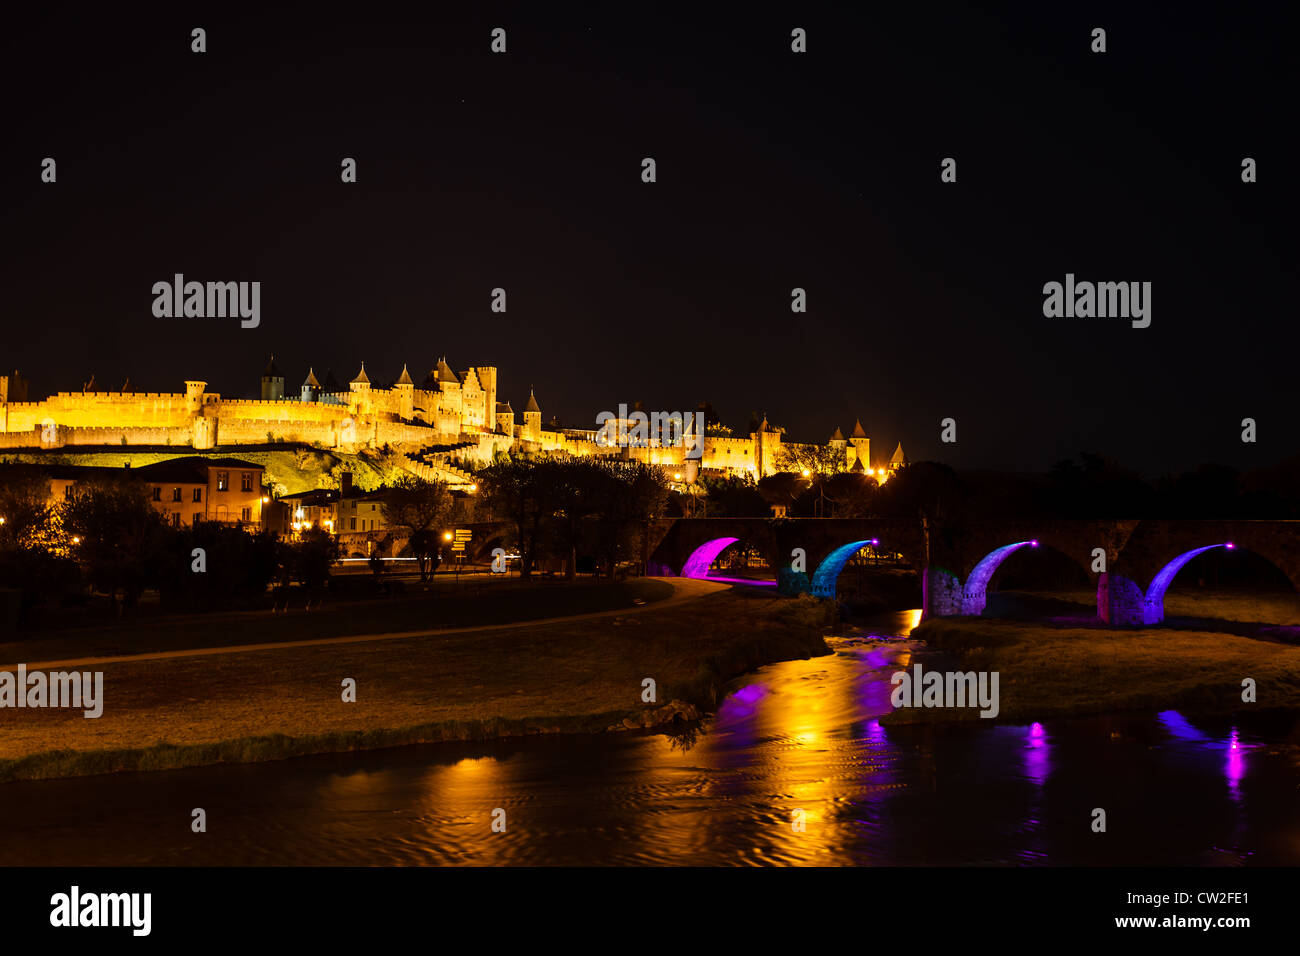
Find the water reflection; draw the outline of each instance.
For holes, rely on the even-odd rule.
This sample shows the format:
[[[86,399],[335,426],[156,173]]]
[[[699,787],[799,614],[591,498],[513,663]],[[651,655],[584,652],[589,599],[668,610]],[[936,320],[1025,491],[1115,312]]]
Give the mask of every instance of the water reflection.
[[[1158,720],[1175,740],[1190,747],[1195,752],[1221,756],[1222,773],[1229,795],[1235,803],[1242,799],[1242,783],[1247,773],[1247,756],[1251,751],[1260,749],[1262,743],[1248,741],[1242,738],[1237,726],[1230,727],[1222,739],[1214,738],[1201,731],[1177,711],[1169,710],[1156,715]]]
[[[923,655],[905,639],[916,616],[910,611],[834,642],[833,656],[769,666],[736,683],[709,724],[672,733],[534,738],[423,747],[167,773],[11,784],[0,788],[0,863],[623,865],[870,864],[1300,864],[1300,764],[1293,749],[1266,746],[1242,724],[1202,730],[1174,710],[1149,718],[1117,718],[1010,725],[977,720],[961,726],[899,725],[881,719],[891,712],[889,675]],[[198,840],[172,824],[194,806],[206,806],[238,840]],[[1106,806],[1116,839],[1100,841],[1077,819],[1079,807]],[[504,811],[505,832],[492,830],[496,810]]]

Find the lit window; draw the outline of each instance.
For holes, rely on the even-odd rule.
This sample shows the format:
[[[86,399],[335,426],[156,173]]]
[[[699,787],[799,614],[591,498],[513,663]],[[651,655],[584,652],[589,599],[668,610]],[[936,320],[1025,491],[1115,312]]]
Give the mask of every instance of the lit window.
[[[228,472],[218,472],[217,477],[217,491],[225,491],[229,489],[229,476]]]
[[[252,485],[252,473],[244,472],[241,475],[241,491],[245,492],[249,492],[253,490]]]

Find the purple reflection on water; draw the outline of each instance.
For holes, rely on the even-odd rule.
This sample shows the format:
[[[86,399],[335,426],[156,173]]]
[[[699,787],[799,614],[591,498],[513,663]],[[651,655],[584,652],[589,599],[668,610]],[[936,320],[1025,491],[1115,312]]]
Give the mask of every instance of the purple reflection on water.
[[[717,717],[718,725],[729,727],[749,721],[754,717],[762,700],[770,693],[765,685],[756,683],[740,688],[728,696],[719,707]]]
[[[1037,785],[1044,784],[1051,771],[1049,738],[1040,722],[1034,722],[1028,730],[1027,741],[1023,751],[1024,770],[1025,776]]]
[[[1179,739],[1190,742],[1206,742],[1208,738],[1183,717],[1180,713],[1174,710],[1169,710],[1157,714],[1157,718],[1163,724],[1170,734]]]
[[[1215,740],[1198,730],[1176,711],[1171,710],[1159,713],[1158,718],[1172,736],[1183,742],[1196,745],[1195,751],[1205,753],[1224,752],[1223,771],[1230,795],[1234,801],[1240,800],[1240,783],[1246,772],[1246,755],[1254,746],[1241,741],[1237,730],[1234,726],[1225,740]]]
[[[1239,741],[1236,727],[1231,730],[1225,765],[1225,774],[1230,794],[1235,802],[1240,799],[1240,782],[1245,774],[1245,749]]]

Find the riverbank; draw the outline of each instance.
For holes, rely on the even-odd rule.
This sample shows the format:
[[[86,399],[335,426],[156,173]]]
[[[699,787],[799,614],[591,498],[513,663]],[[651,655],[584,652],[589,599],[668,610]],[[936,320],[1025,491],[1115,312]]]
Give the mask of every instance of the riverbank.
[[[0,739],[0,781],[257,761],[421,743],[552,733],[581,733],[688,723],[713,707],[724,683],[764,664],[830,653],[821,634],[833,623],[834,605],[701,581],[675,580],[672,586],[689,598],[563,621],[396,638],[102,663],[105,711],[98,719],[85,719],[80,711],[35,709],[1,711],[5,733]],[[642,702],[646,678],[655,681],[654,702]],[[355,702],[343,702],[346,679],[355,680]]]
[[[1045,625],[1041,623],[977,618],[950,618],[925,621],[912,631],[911,637],[963,670],[999,672],[999,720],[1015,723],[1085,715],[1138,713],[1147,715],[1168,710],[1207,715],[1300,708],[1300,646],[1230,633],[1157,628],[1133,630]],[[980,720],[977,708],[930,708],[899,709],[884,719],[893,724]],[[1256,703],[1242,702],[1244,679],[1254,680]]]

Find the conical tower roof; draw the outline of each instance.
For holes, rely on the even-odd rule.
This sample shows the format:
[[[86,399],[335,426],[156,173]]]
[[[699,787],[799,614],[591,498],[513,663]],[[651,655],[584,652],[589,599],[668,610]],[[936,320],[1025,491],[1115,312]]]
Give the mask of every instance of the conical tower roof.
[[[856,458],[850,470],[852,473],[863,474],[866,472],[861,458]]]
[[[864,438],[868,437],[862,426],[860,419],[855,419],[855,426],[851,435],[852,438]]]
[[[123,394],[131,394],[135,392],[133,385],[129,376],[128,375],[120,390]]]
[[[843,441],[844,437],[839,427],[837,426],[834,431],[829,441]]]
[[[395,384],[400,385],[414,385],[413,381],[411,378],[406,364],[404,363],[403,369],[401,375]]]
[[[356,377],[351,382],[351,384],[370,384],[370,381],[365,371],[364,362],[362,362],[361,369]]]
[[[314,375],[314,369],[309,367],[309,373],[306,379],[303,383],[304,387],[320,388],[320,384]]]
[[[532,387],[530,385],[530,396],[524,410],[526,412],[531,412],[540,413],[540,408],[536,400]]]
[[[896,450],[890,460],[890,464],[904,464],[906,460],[900,441],[897,446]]]
[[[461,381],[446,362],[444,357],[439,359],[435,369],[436,377],[439,382],[458,383]]]
[[[262,375],[263,378],[276,378],[283,377],[275,362],[275,357],[272,353]]]

